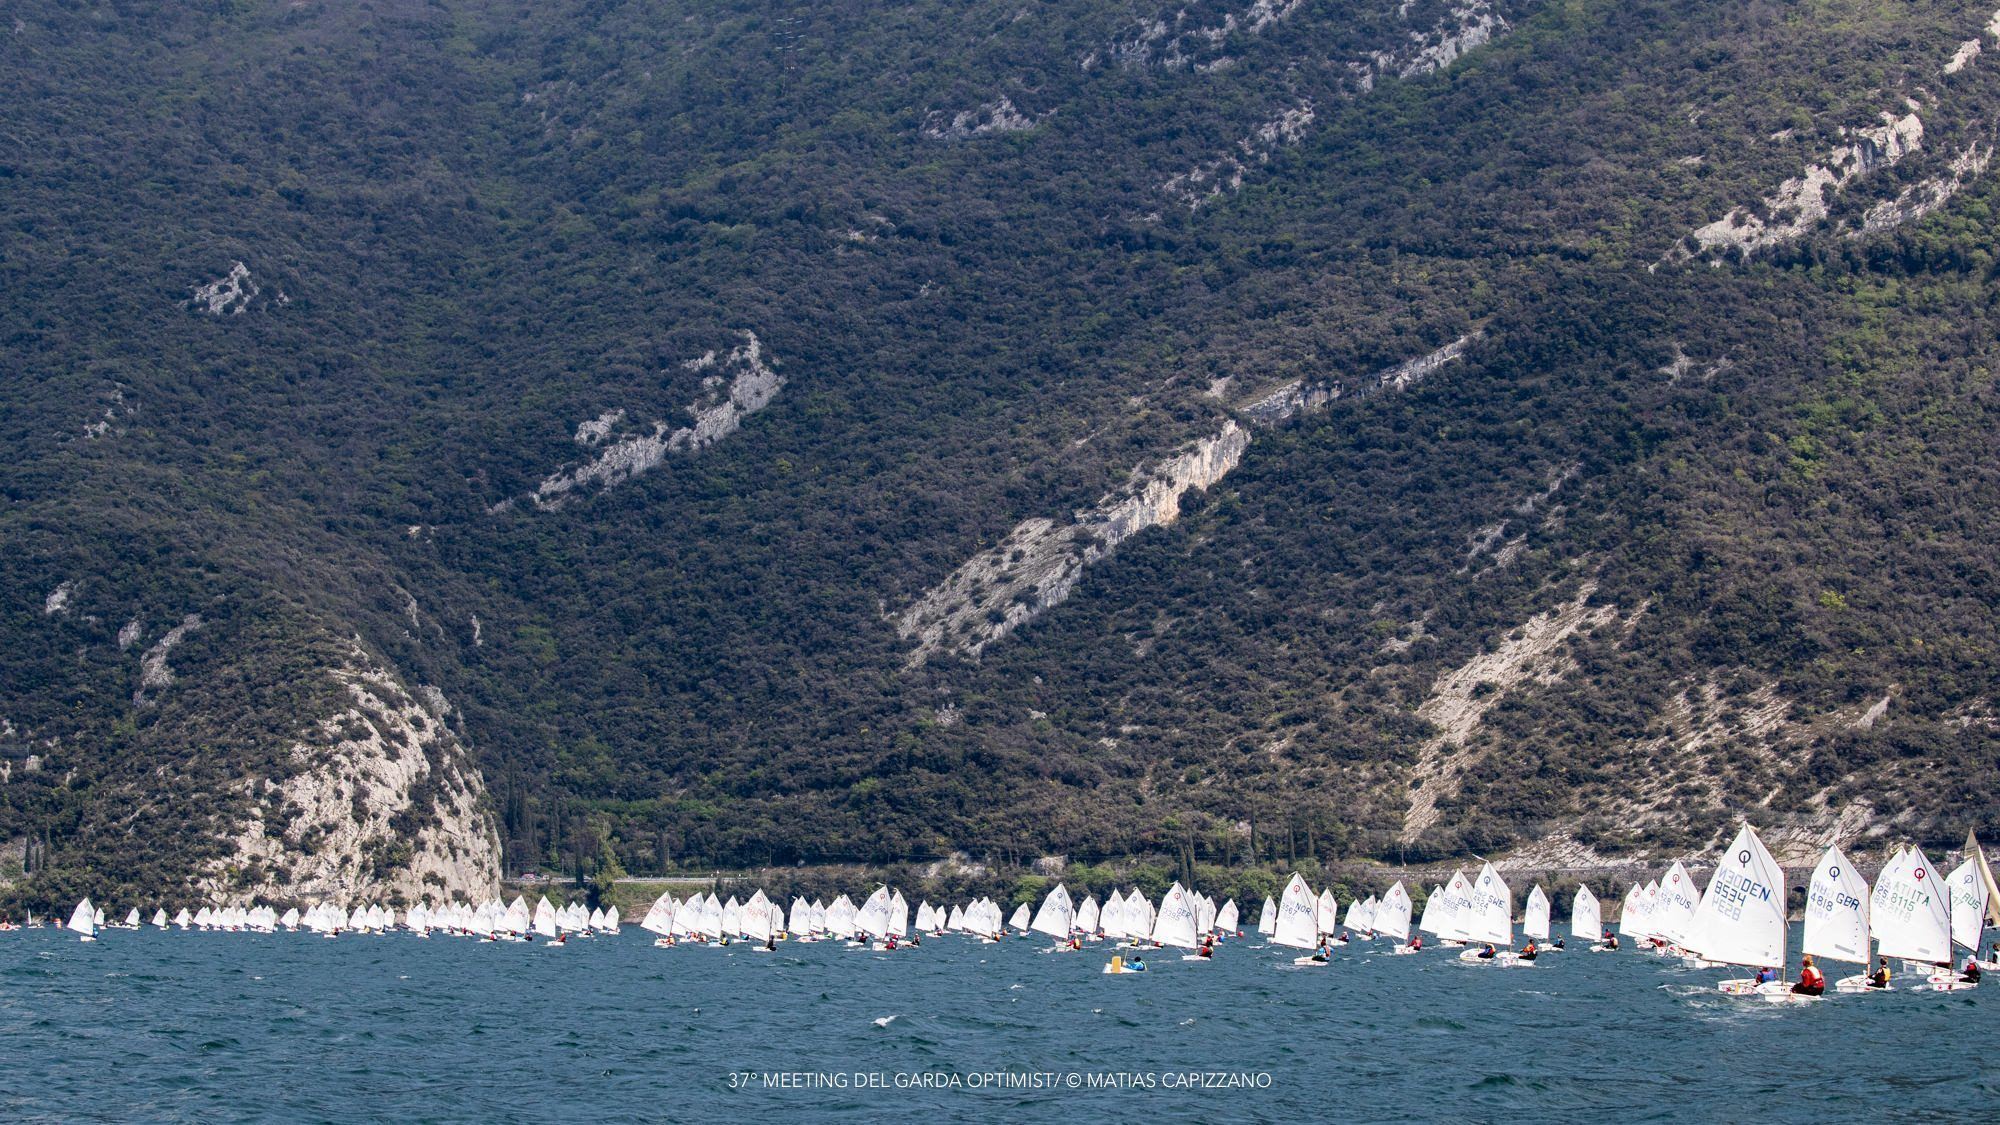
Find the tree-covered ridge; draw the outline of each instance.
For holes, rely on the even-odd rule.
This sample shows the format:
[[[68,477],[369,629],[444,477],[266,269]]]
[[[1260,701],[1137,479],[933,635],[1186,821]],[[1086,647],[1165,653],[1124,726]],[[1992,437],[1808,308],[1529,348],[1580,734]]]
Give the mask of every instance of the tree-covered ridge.
[[[1354,4],[760,6],[304,4],[148,11],[21,4],[6,53],[1,363],[22,374],[0,398],[6,589],[0,704],[14,779],[0,785],[0,838],[35,838],[53,870],[127,852],[194,857],[236,813],[231,781],[289,770],[280,750],[328,706],[345,637],[453,703],[498,803],[510,865],[913,857],[959,849],[1118,855],[1200,840],[1218,856],[1306,834],[1326,853],[1495,846],[1565,828],[1606,849],[1665,833],[1699,840],[1731,809],[1818,818],[1860,796],[1925,824],[1989,804],[1979,765],[1992,737],[1985,347],[1992,193],[1975,172],[1929,217],[1866,234],[1866,215],[1990,144],[1997,64],[1943,69],[1992,16],[1966,5]],[[1342,401],[1255,438],[1228,476],[1085,572],[1071,596],[981,655],[912,665],[897,613],[1027,519],[1068,519],[1291,379],[1353,381],[1478,330],[1462,363],[1399,394]],[[1765,197],[1890,114],[1921,116],[1920,144],[1847,182],[1801,238],[1719,266],[1673,259],[1688,233]],[[603,453],[583,428],[623,410],[604,440],[692,427],[732,389],[694,361],[749,334],[784,380],[726,439],[551,506],[508,502]],[[1575,605],[1594,623],[1520,666],[1523,686],[1439,688],[1534,619]],[[1440,760],[1440,827],[1404,844],[1412,772]],[[197,613],[151,706],[132,702],[148,647]],[[1484,37],[1435,74],[1414,67],[1438,30],[1487,20]],[[1241,184],[1186,205],[1167,184],[1226,156]],[[125,794],[154,789],[201,811],[111,813]],[[242,262],[239,305],[191,300]],[[1308,104],[1311,118],[1245,147],[1274,118]],[[179,859],[146,865],[144,879],[184,877]]]

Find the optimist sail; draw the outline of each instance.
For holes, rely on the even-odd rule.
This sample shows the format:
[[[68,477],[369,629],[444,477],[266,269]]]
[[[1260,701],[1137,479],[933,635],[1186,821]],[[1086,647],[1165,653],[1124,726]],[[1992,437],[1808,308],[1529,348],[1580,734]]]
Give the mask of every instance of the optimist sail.
[[[1623,898],[1619,928],[1619,935],[1636,940],[1643,940],[1649,936],[1647,929],[1647,901],[1644,887],[1635,883]]]
[[[1023,903],[1015,910],[1008,923],[1009,928],[1019,931],[1025,931],[1030,927],[1031,917],[1031,910],[1028,904]]]
[[[1151,936],[1153,941],[1160,945],[1192,949],[1199,943],[1194,898],[1176,881],[1162,899]]]
[[[1467,923],[1467,940],[1506,945],[1512,944],[1511,891],[1490,863],[1485,863],[1472,886],[1472,904]]]
[[[85,937],[94,937],[97,928],[96,919],[96,910],[87,897],[80,901],[69,918],[66,928]]]
[[[1029,928],[1060,940],[1068,938],[1074,925],[1075,913],[1071,899],[1065,887],[1060,884],[1050,891],[1033,919]]]
[[[1455,870],[1451,879],[1446,885],[1444,894],[1445,902],[1440,906],[1439,935],[1442,939],[1463,941],[1471,940],[1470,931],[1472,904],[1472,883],[1461,871]]]
[[[1550,902],[1540,886],[1533,886],[1525,901],[1522,928],[1523,935],[1533,940],[1544,941],[1549,939],[1551,927],[1550,918]]]
[[[1592,942],[1599,940],[1603,934],[1600,902],[1586,885],[1580,885],[1573,899],[1570,920],[1570,931],[1573,939]]]
[[[1986,892],[1985,925],[1989,927],[2000,926],[2000,885],[1996,884],[1994,876],[1975,833],[1969,829],[1963,850],[1968,859],[1976,861],[1975,866]]]
[[[1816,957],[1866,965],[1870,961],[1869,886],[1837,846],[1830,846],[1813,872],[1809,883],[1804,918],[1801,952]]]
[[[1977,867],[1978,857],[1969,856],[1946,879],[1951,898],[1950,923],[1953,942],[1959,946],[1975,952],[1979,950],[1988,905],[1986,888]]]
[[[1086,935],[1095,934],[1099,924],[1101,908],[1094,896],[1088,896],[1078,908],[1073,923],[1074,929],[1079,933]]]
[[[1425,904],[1420,914],[1418,928],[1421,932],[1429,933],[1435,936],[1440,934],[1441,917],[1445,896],[1442,886],[1434,885],[1427,896]]]
[[[1338,905],[1330,889],[1322,889],[1317,900],[1317,923],[1321,932],[1329,934],[1335,933],[1340,929]]]
[[[1662,939],[1673,945],[1686,948],[1689,928],[1699,900],[1692,878],[1682,863],[1676,860],[1659,884],[1648,926],[1651,936]]]
[[[1404,942],[1409,936],[1413,903],[1404,884],[1399,880],[1382,896],[1377,905],[1373,920],[1377,934]]]
[[[1239,909],[1232,899],[1225,902],[1218,912],[1214,921],[1214,929],[1225,934],[1233,934],[1238,930],[1240,919]]]
[[[1689,925],[1687,948],[1708,961],[1749,966],[1783,966],[1786,959],[1786,891],[1783,871],[1747,822],[1725,851]]]
[[[1900,850],[1880,875],[1871,898],[1870,916],[1872,932],[1882,955],[1935,964],[1946,964],[1952,960],[1950,910],[1948,892],[1920,849]]]
[[[1272,943],[1293,948],[1309,949],[1318,947],[1320,931],[1318,923],[1318,900],[1301,876],[1295,873],[1288,883],[1277,906],[1270,938]]]
[[[1256,932],[1263,936],[1268,937],[1275,932],[1277,917],[1277,906],[1273,899],[1267,896],[1264,900]]]
[[[891,893],[885,884],[878,887],[861,906],[855,917],[855,923],[859,930],[876,939],[886,938],[890,931],[890,915]]]

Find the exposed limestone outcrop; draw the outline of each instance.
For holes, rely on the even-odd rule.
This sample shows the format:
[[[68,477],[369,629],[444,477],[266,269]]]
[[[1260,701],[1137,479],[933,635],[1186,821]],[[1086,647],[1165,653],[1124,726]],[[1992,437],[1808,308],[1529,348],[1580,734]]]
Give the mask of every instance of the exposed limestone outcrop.
[[[695,453],[734,433],[747,417],[766,407],[786,381],[775,369],[776,360],[767,359],[756,333],[745,331],[742,344],[719,356],[712,351],[683,365],[689,371],[714,371],[703,382],[704,397],[687,407],[693,423],[671,430],[668,421],[654,421],[650,433],[630,434],[611,441],[596,458],[543,479],[530,497],[536,508],[555,508],[569,501],[587,484],[608,488],[654,469],[673,453]],[[579,426],[577,436],[578,443],[593,447],[607,441],[624,413],[613,410]],[[511,506],[511,501],[502,501],[493,511]]]
[[[622,409],[607,410],[594,419],[579,423],[574,435],[573,440],[580,445],[591,447],[601,444],[611,433],[614,427],[624,420],[626,412]]]
[[[1314,412],[1347,395],[1387,390],[1402,391],[1443,367],[1463,357],[1467,347],[1480,336],[1475,331],[1462,336],[1434,351],[1391,366],[1363,381],[1350,392],[1341,380],[1298,380],[1269,391],[1239,408],[1238,413],[1254,425],[1266,428],[1281,424],[1297,416]]]
[[[1491,652],[1483,653],[1439,677],[1417,713],[1440,731],[1421,746],[1411,777],[1414,787],[1400,839],[1410,843],[1438,821],[1437,799],[1456,788],[1455,779],[1468,762],[1467,742],[1488,711],[1513,692],[1529,685],[1558,683],[1570,668],[1560,649],[1564,642],[1577,634],[1587,634],[1620,619],[1617,606],[1589,607],[1588,602],[1597,587],[1593,582],[1584,584],[1573,599],[1558,608],[1530,618],[1510,634]]]
[[[261,293],[261,288],[254,279],[245,263],[236,260],[225,276],[206,284],[193,287],[193,296],[183,305],[214,315],[238,315],[244,312]]]
[[[995,100],[947,117],[941,111],[930,113],[922,130],[924,137],[940,141],[957,141],[985,135],[1027,131],[1033,128],[1050,114],[1029,116],[1018,109],[1009,97],[1003,95]]]
[[[1254,0],[1239,11],[1226,12],[1219,22],[1195,24],[1186,8],[1142,23],[1123,33],[1122,37],[1082,57],[1079,65],[1087,71],[1103,64],[1136,68],[1215,70],[1230,66],[1234,60],[1220,51],[1233,34],[1259,35],[1298,10],[1304,0]]]
[[[380,902],[486,898],[498,893],[500,844],[481,776],[447,723],[452,708],[435,689],[406,690],[389,672],[370,659],[357,642],[336,675],[349,705],[319,722],[287,751],[298,772],[284,779],[252,779],[243,783],[252,803],[231,856],[214,864],[202,883],[214,902],[301,901]]]
[[[1153,465],[1136,468],[1128,484],[1062,524],[1044,517],[1022,521],[996,546],[973,557],[893,618],[900,635],[917,643],[908,662],[916,666],[938,652],[951,651],[976,657],[988,646],[1067,598],[1086,567],[1110,555],[1122,541],[1147,528],[1169,524],[1179,517],[1181,498],[1191,489],[1207,490],[1236,467],[1252,439],[1251,431],[1231,419],[1216,433]],[[1342,383],[1293,383],[1263,395],[1240,411],[1252,426],[1272,427],[1308,410],[1316,410],[1342,396]],[[1459,359],[1474,336],[1468,334],[1429,354],[1392,366],[1362,382],[1352,393],[1404,389],[1446,364]]]
[[[1748,255],[1799,239],[1828,217],[1831,200],[1858,177],[1894,166],[1921,148],[1924,126],[1915,109],[1901,116],[1884,112],[1880,125],[1843,133],[1849,143],[1839,145],[1824,157],[1823,163],[1809,164],[1801,176],[1788,179],[1762,200],[1759,209],[1736,207],[1719,220],[1696,229],[1661,261],[1687,261],[1701,256]]]
[[[1314,108],[1309,100],[1286,109],[1238,141],[1234,149],[1187,172],[1176,175],[1162,185],[1162,191],[1192,210],[1220,195],[1240,188],[1246,173],[1254,166],[1267,163],[1279,149],[1295,144],[1301,139],[1314,119]]]
[[[1890,229],[1921,218],[1944,206],[1963,186],[1985,174],[1993,154],[1993,146],[1981,146],[1975,143],[1959,151],[1944,173],[1907,186],[1893,199],[1879,203],[1865,212],[1860,229],[1851,233],[1851,238]]]
[[[141,656],[140,687],[134,692],[133,701],[135,705],[144,706],[151,703],[147,693],[163,690],[174,682],[175,676],[167,661],[172,650],[182,642],[189,633],[202,627],[204,623],[200,615],[191,613],[166,633]]]
[[[1045,517],[1020,523],[998,546],[972,558],[895,619],[900,636],[918,641],[910,663],[917,664],[945,648],[974,656],[1044,610],[1065,600],[1087,566],[1110,555],[1124,540],[1144,529],[1172,523],[1179,517],[1181,499],[1189,489],[1206,490],[1238,464],[1251,436],[1232,420],[1217,433],[1157,465],[1140,469],[1126,487],[1105,497],[1063,526]]]
[[[141,622],[135,617],[123,625],[117,635],[117,645],[121,651],[126,650],[140,639],[142,632]]]
[[[73,580],[65,580],[56,586],[45,598],[43,612],[45,616],[66,615],[76,584]]]
[[[1957,73],[1962,70],[1979,56],[1982,50],[1981,41],[1975,38],[1963,42],[1943,67],[1943,73],[1948,75]]]
[[[1466,54],[1503,36],[1510,28],[1506,21],[1493,11],[1488,0],[1469,0],[1454,7],[1451,14],[1426,32],[1411,32],[1411,46],[1391,56],[1378,58],[1378,73],[1386,73],[1392,66],[1397,76],[1406,79],[1444,69]]]

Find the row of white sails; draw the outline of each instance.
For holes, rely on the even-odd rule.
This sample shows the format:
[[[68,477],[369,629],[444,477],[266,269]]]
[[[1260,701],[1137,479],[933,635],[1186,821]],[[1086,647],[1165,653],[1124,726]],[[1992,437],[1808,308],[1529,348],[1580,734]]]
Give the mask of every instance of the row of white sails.
[[[170,918],[163,907],[153,913],[149,924],[156,929],[250,932],[307,931],[330,937],[345,933],[387,933],[400,930],[426,936],[433,932],[495,940],[526,940],[529,934],[562,941],[572,934],[618,933],[619,920],[615,910],[588,908],[577,902],[558,907],[544,895],[533,908],[518,894],[510,904],[493,898],[476,906],[460,902],[416,905],[402,911],[376,903],[349,908],[322,902],[302,911],[293,906],[281,914],[272,906],[203,907],[194,911],[183,908]],[[86,897],[73,909],[65,928],[93,941],[102,929],[142,929],[141,912],[133,907],[120,924],[107,924],[104,911]]]
[[[659,896],[640,923],[640,927],[659,936],[661,943],[737,939],[770,942],[780,935],[803,941],[830,939],[885,942],[921,935],[962,934],[995,941],[1009,933],[1041,933],[1061,941],[1074,937],[1142,940],[1192,949],[1207,935],[1235,933],[1240,920],[1234,901],[1220,903],[1175,883],[1156,906],[1140,891],[1114,892],[1102,903],[1088,895],[1079,904],[1060,883],[1046,895],[1038,908],[1021,902],[1010,915],[990,897],[947,907],[920,901],[914,912],[900,890],[880,885],[858,905],[844,893],[829,903],[795,896],[785,907],[756,890],[747,901],[719,901],[713,892],[677,899],[670,893]]]

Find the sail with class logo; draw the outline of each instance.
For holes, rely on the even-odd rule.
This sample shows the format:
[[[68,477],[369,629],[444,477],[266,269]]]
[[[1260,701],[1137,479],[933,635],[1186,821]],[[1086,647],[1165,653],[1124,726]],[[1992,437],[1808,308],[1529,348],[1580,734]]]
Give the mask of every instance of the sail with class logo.
[[[1724,852],[1688,926],[1687,949],[1712,962],[1763,967],[1785,965],[1786,911],[1784,872],[1747,822]]]
[[[1912,848],[1899,851],[1879,876],[1870,901],[1871,929],[1881,955],[1928,963],[1948,963],[1952,959],[1949,893],[1920,849]]]
[[[1830,846],[1813,872],[1808,886],[1801,950],[1805,955],[1867,965],[1870,959],[1869,886],[1838,846]]]
[[[1580,884],[1572,902],[1570,929],[1572,938],[1595,943],[1603,934],[1600,902],[1587,886]]]

